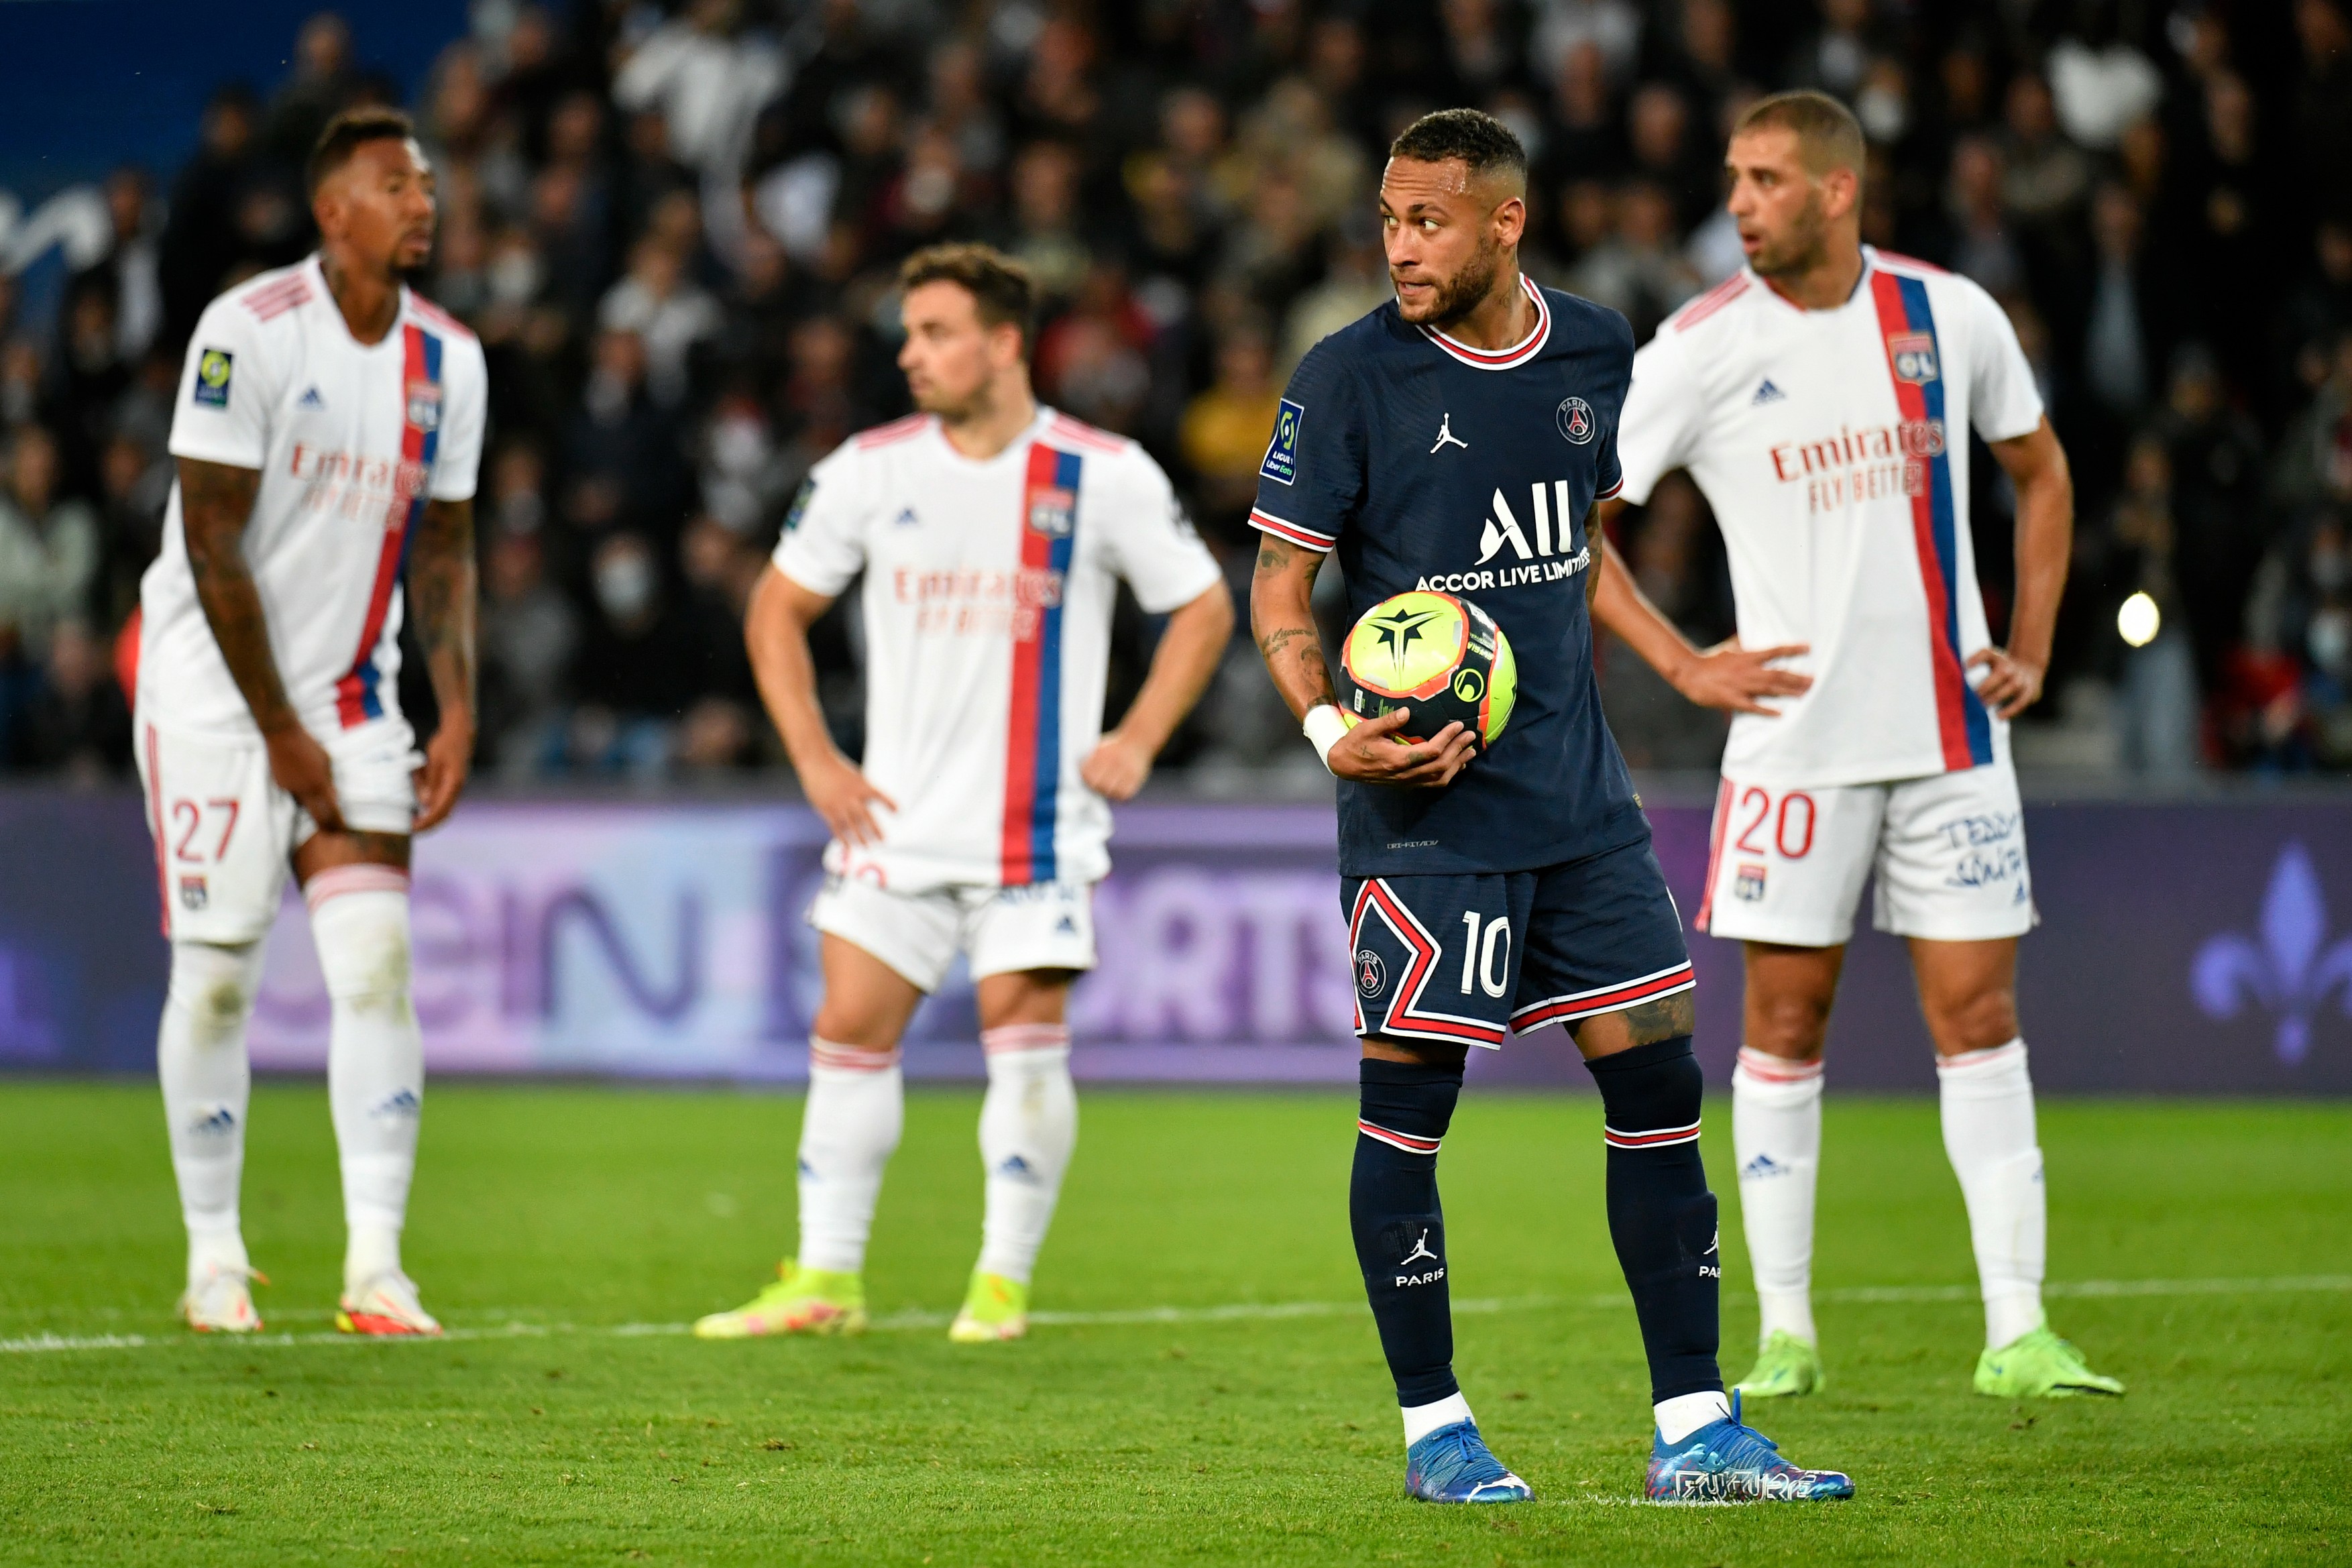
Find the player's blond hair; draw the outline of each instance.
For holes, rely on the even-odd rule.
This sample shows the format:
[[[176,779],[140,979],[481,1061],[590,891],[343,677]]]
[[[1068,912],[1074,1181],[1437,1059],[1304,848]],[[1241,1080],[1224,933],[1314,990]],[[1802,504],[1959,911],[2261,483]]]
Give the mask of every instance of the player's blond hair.
[[[1865,174],[1866,146],[1864,131],[1854,114],[1835,98],[1815,89],[1799,89],[1772,94],[1758,100],[1740,117],[1731,132],[1734,138],[1764,129],[1785,129],[1797,136],[1801,161],[1815,177],[1841,169],[1850,170],[1859,181]]]

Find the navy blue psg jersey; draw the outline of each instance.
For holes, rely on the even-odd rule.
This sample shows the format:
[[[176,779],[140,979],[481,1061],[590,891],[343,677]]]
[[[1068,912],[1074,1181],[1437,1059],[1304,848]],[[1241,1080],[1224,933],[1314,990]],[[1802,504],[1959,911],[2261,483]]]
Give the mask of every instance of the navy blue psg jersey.
[[[1490,353],[1403,321],[1393,300],[1318,343],[1286,389],[1251,520],[1257,529],[1314,552],[1338,551],[1354,619],[1388,596],[1416,588],[1449,592],[1476,603],[1498,622],[1516,655],[1519,689],[1505,733],[1443,789],[1339,783],[1340,870],[1354,877],[1519,871],[1574,860],[1644,838],[1649,831],[1601,710],[1584,586],[1598,554],[1584,530],[1588,510],[1620,487],[1615,436],[1634,347],[1624,318],[1580,298],[1525,283],[1538,323],[1518,346]]]

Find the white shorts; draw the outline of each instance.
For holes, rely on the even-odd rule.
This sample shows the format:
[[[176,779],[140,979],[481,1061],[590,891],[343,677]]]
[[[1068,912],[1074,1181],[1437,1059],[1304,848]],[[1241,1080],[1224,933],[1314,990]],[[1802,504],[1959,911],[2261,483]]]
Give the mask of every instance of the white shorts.
[[[164,933],[171,938],[233,945],[262,940],[276,919],[292,852],[318,830],[308,813],[274,783],[262,742],[173,733],[142,717],[138,726],[137,761],[156,852]],[[413,830],[415,805],[412,773],[420,763],[407,721],[389,716],[325,740],[345,825],[356,830],[405,835]]]
[[[1902,936],[1945,941],[1989,940],[2021,935],[2036,923],[2018,785],[2012,767],[2000,763],[1895,783],[1839,786],[1768,786],[1723,778],[1715,812],[1707,881],[1696,925],[1714,936],[1804,946],[1834,946],[1849,941],[1863,884],[1875,871],[1874,928]]]
[[[956,886],[911,894],[888,890],[861,880],[830,877],[810,907],[808,922],[820,931],[837,936],[876,956],[926,994],[940,988],[959,952],[967,954],[971,977],[1031,970],[1091,970],[1097,963],[1090,884],[1053,882],[1014,887]]]

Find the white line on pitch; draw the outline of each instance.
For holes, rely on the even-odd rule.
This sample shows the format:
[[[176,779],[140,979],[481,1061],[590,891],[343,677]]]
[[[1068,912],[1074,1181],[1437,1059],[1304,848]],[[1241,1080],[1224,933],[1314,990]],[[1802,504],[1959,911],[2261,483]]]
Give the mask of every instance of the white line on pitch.
[[[1361,1301],[1299,1301],[1032,1313],[1032,1321],[1046,1328],[1259,1321],[1351,1315],[1364,1311]],[[2134,1298],[2352,1292],[2352,1274],[2224,1279],[2056,1281],[2044,1285],[2044,1295],[2062,1298]],[[622,1338],[683,1336],[691,1331],[686,1322],[640,1322],[604,1325],[510,1321],[499,1326],[452,1326],[439,1338],[444,1342],[579,1336]],[[0,1340],[0,1354],[154,1348],[191,1343],[184,1335],[110,1334],[79,1336],[41,1333]],[[1835,1304],[1927,1304],[1975,1300],[1978,1291],[1970,1285],[1839,1288],[1816,1291],[1816,1300]],[[1451,1304],[1456,1314],[1484,1314],[1544,1309],[1611,1309],[1630,1304],[1622,1292],[1464,1299]],[[378,1340],[333,1332],[312,1331],[219,1337],[243,1347],[435,1342],[427,1340]],[[932,1331],[948,1325],[948,1313],[913,1309],[874,1319],[870,1328],[877,1331]],[[1734,1300],[1753,1300],[1745,1293],[1729,1293]]]

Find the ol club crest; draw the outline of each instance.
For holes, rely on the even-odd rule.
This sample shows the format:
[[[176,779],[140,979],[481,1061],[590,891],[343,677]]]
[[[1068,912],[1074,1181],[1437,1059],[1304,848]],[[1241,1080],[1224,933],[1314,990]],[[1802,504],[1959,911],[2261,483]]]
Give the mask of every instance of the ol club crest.
[[[1921,384],[1936,380],[1938,375],[1937,343],[1932,332],[1889,334],[1887,342],[1890,359],[1895,376],[1906,384]]]

